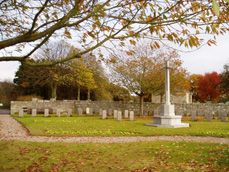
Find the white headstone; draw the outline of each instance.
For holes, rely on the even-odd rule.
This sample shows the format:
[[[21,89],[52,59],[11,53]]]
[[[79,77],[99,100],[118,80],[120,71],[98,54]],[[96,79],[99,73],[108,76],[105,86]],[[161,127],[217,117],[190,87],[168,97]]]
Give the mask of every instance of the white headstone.
[[[118,111],[117,121],[118,119],[118,121],[122,121],[122,112],[120,111]]]
[[[134,119],[134,111],[130,111],[130,121],[133,121]]]
[[[68,117],[72,116],[72,109],[68,109]]]
[[[92,116],[93,116],[93,109],[91,108],[89,108],[89,115]]]
[[[37,102],[38,98],[32,98],[32,102]]]
[[[59,118],[60,117],[61,111],[62,110],[58,109],[56,110],[56,114]]]
[[[191,113],[191,120],[194,121],[196,120],[196,110],[192,110]]]
[[[108,109],[108,115],[111,116],[112,116],[112,109]]]
[[[49,115],[49,109],[45,109],[44,112],[44,117],[48,117]]]
[[[102,119],[106,119],[107,117],[107,111],[105,110],[103,110]]]
[[[55,102],[56,100],[56,98],[52,98],[51,97],[50,102]]]
[[[118,113],[118,111],[116,110],[114,110],[114,119],[117,119]]]
[[[19,112],[19,118],[23,118],[24,114],[24,113],[23,109],[20,109]]]
[[[128,117],[128,110],[125,110],[124,113],[124,118],[127,119]]]
[[[86,108],[86,114],[89,114],[90,112],[90,108]]]
[[[82,112],[83,114],[82,110],[83,112],[82,108],[78,108],[78,115],[81,116],[82,116]]]
[[[37,109],[32,109],[32,117],[36,117],[37,111]]]

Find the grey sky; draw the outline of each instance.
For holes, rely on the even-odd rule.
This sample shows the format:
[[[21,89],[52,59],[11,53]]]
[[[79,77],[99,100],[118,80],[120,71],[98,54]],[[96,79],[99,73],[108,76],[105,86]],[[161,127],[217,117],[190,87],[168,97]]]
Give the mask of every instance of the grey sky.
[[[229,33],[226,33],[228,34],[218,36],[216,42],[217,40],[217,44],[216,46],[214,45],[210,46],[206,45],[202,47],[198,50],[193,52],[185,53],[178,53],[180,54],[183,61],[184,61],[183,66],[183,67],[187,68],[190,73],[193,74],[204,74],[210,72],[217,71],[215,72],[221,73],[223,70],[223,66],[227,63],[229,63]]]
[[[199,49],[193,52],[185,53],[179,52],[180,56],[181,54],[181,59],[184,61],[183,66],[184,67],[192,74],[203,74],[207,72],[211,72],[215,71],[219,73],[223,72],[223,65],[224,65],[229,62],[229,33],[226,33],[228,34],[218,36],[217,39],[217,43],[216,47],[215,45],[210,46],[206,45]],[[0,62],[0,81],[4,81],[6,79],[13,80],[15,73],[18,69],[20,63],[18,62]]]

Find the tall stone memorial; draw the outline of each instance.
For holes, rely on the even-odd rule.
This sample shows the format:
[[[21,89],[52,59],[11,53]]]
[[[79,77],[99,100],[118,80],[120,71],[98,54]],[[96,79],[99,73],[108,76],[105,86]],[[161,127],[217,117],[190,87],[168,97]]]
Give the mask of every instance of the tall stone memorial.
[[[189,124],[187,123],[181,123],[181,120],[182,116],[176,116],[175,114],[175,110],[174,105],[171,105],[170,98],[170,76],[169,72],[171,68],[169,64],[169,61],[167,61],[166,60],[164,70],[165,68],[165,102],[162,106],[161,104],[161,110],[160,115],[156,115],[153,117],[154,121],[154,123],[149,123],[145,125],[149,126],[165,128],[176,128],[185,127],[189,127]]]

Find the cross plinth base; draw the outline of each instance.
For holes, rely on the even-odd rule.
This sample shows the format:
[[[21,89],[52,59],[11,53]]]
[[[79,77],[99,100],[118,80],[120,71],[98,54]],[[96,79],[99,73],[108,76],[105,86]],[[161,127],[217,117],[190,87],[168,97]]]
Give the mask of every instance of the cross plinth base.
[[[174,128],[189,127],[189,124],[187,123],[181,123],[181,120],[182,116],[176,116],[174,112],[174,105],[169,105],[163,104],[165,105],[161,105],[161,111],[160,116],[155,116],[153,117],[154,121],[154,123],[149,123],[145,125],[150,126],[164,128]]]
[[[154,116],[153,119],[154,119],[154,123],[148,123],[145,125],[150,126],[162,128],[174,128],[189,127],[189,124],[187,123],[181,123],[181,120],[182,116]]]

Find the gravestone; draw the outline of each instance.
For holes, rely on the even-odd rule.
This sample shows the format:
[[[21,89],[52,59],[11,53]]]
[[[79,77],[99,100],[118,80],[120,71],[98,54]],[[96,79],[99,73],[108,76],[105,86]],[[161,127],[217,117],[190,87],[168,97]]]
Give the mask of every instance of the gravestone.
[[[78,114],[79,116],[83,116],[83,112],[82,108],[78,108]]]
[[[187,110],[187,114],[185,115],[190,116],[190,112],[191,111]]]
[[[124,113],[124,118],[127,119],[128,117],[128,110],[125,110]]]
[[[49,109],[45,109],[44,112],[44,117],[48,117],[49,115]]]
[[[218,110],[218,118],[221,119],[222,114],[222,110]]]
[[[108,109],[108,115],[111,116],[112,116],[112,109]]]
[[[68,117],[72,116],[72,109],[68,109]]]
[[[204,117],[207,121],[208,115],[208,110],[205,110],[204,113]]]
[[[99,116],[102,116],[103,110],[101,108],[99,111]]]
[[[117,119],[118,121],[122,121],[122,112],[120,111],[118,111]]]
[[[134,119],[134,111],[130,111],[130,121],[133,121]]]
[[[99,109],[96,105],[93,110],[93,111],[95,114],[99,114]]]
[[[60,117],[61,111],[62,110],[58,109],[56,110],[56,114],[59,118]]]
[[[19,112],[19,118],[23,118],[24,114],[24,113],[23,109],[20,109]]]
[[[227,120],[227,113],[225,112],[224,111],[221,115],[221,120],[222,122],[226,122]]]
[[[37,102],[38,98],[32,98],[32,102]]]
[[[154,116],[158,116],[158,110],[155,110],[154,112]]]
[[[191,113],[191,120],[194,121],[196,120],[196,110],[192,110]]]
[[[172,69],[169,64],[169,61],[166,61],[165,64],[165,102],[161,107],[160,116],[155,116],[153,117],[154,121],[153,123],[149,123],[145,125],[149,126],[165,128],[174,128],[189,127],[189,124],[187,123],[181,123],[181,120],[182,116],[179,116],[175,115],[174,108],[175,110],[174,105],[171,105],[170,98],[170,77],[169,73],[170,69]]]
[[[89,116],[93,116],[93,109],[91,108],[89,108]]]
[[[86,108],[86,114],[88,115],[90,112],[90,108]]]
[[[183,116],[183,114],[182,110],[177,110],[176,115]]]
[[[102,117],[102,119],[106,119],[107,117],[107,111],[105,110],[103,110]]]
[[[32,117],[36,117],[37,111],[37,109],[32,109]]]
[[[211,111],[207,111],[205,112],[206,114],[206,120],[208,121],[212,121],[211,118],[212,114],[211,116]]]
[[[50,102],[55,102],[56,100],[56,98],[52,98],[51,97]]]
[[[114,110],[114,119],[117,119],[118,113],[118,111],[116,110]]]

